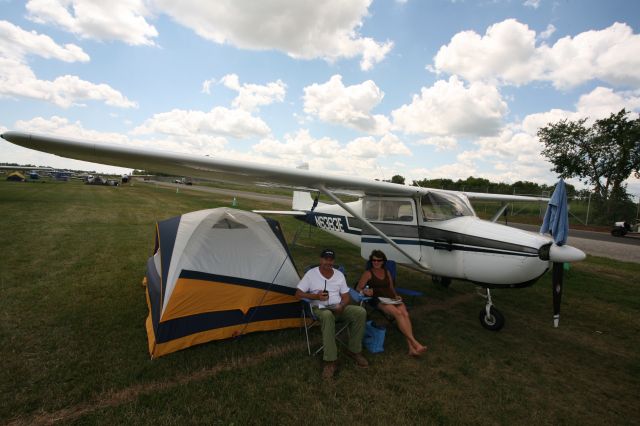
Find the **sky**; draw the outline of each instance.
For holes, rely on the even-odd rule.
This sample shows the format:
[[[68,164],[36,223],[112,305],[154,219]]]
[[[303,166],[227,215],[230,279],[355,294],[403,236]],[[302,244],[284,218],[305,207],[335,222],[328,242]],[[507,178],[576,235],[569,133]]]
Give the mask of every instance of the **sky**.
[[[386,180],[399,173],[409,181],[418,179],[482,177],[497,182],[531,181],[553,185],[558,178],[541,153],[543,147],[535,133],[550,122],[587,118],[589,123],[625,108],[636,118],[640,109],[640,2],[623,0],[218,0],[210,2],[194,0],[0,0],[0,131],[18,130],[92,141],[296,167],[307,162],[310,169]],[[125,169],[79,162],[29,150],[0,141],[0,162],[123,173]],[[640,196],[640,180],[629,179],[628,192]]]

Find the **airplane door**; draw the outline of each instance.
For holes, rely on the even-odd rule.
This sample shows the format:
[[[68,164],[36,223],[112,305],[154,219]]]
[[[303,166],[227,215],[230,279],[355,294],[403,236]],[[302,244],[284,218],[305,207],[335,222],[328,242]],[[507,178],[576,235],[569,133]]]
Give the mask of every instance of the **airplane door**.
[[[375,197],[365,196],[363,200],[363,216],[406,251],[411,256],[419,261],[421,254],[419,235],[419,229],[417,225],[416,204],[415,200],[411,198],[391,197]],[[377,234],[363,224],[361,238],[361,254],[364,258],[368,258],[372,250],[376,249],[381,250],[385,253],[388,259],[403,263],[412,263],[408,258],[386,242]]]

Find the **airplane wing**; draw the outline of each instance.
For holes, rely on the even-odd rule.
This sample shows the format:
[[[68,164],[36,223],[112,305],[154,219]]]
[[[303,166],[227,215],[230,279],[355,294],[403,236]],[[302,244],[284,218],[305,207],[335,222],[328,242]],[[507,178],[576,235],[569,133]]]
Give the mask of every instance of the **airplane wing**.
[[[56,170],[50,167],[39,167],[33,166],[35,167],[21,166],[8,166],[2,165],[1,167],[0,165],[0,170],[19,170],[40,171],[53,171]]]
[[[336,193],[362,194],[369,193],[395,195],[411,195],[424,191],[419,188],[360,178],[352,176],[343,176],[292,168],[288,169],[280,166],[210,157],[205,157],[154,150],[51,137],[42,135],[12,131],[2,133],[1,137],[9,142],[28,148],[57,155],[62,157],[121,167],[159,171],[169,174],[194,177],[202,179],[259,184],[272,184],[303,189],[317,189],[320,184]]]
[[[526,196],[517,195],[501,194],[480,193],[470,192],[466,192],[457,192],[464,194],[469,200],[490,201],[533,201],[548,202],[549,198],[544,197]]]
[[[272,214],[279,215],[300,216],[304,216],[308,213],[302,211],[280,210],[279,211],[273,210],[252,210],[252,212],[260,214]]]
[[[160,171],[168,174],[193,177],[207,180],[248,183],[253,184],[271,184],[298,189],[309,190],[325,189],[337,194],[360,195],[383,195],[410,196],[426,194],[430,192],[449,192],[460,194],[455,191],[445,191],[377,181],[354,176],[338,175],[293,168],[284,168],[279,166],[242,161],[175,153],[170,152],[60,138],[15,131],[8,131],[0,135],[3,139],[20,146],[68,158],[127,168]],[[506,201],[511,200],[528,201],[522,197],[490,194],[479,194],[486,200]],[[480,199],[477,193],[465,193],[469,199]],[[536,201],[544,199],[532,197]]]

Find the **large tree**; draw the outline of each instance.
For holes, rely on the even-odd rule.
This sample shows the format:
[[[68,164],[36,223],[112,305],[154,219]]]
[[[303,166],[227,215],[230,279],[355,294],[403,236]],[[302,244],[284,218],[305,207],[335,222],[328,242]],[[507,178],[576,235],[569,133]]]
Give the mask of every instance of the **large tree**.
[[[546,146],[541,153],[555,166],[552,170],[564,178],[576,178],[593,187],[602,200],[627,198],[626,186],[623,182],[633,173],[638,177],[640,169],[640,118],[630,119],[627,111],[623,109],[617,113],[613,113],[607,118],[596,120],[591,127],[585,125],[587,119],[572,121],[566,119],[555,123],[551,123],[540,129],[537,134],[540,140]]]
[[[404,185],[405,182],[405,178],[403,176],[399,175],[395,175],[391,178],[390,182],[393,183]]]

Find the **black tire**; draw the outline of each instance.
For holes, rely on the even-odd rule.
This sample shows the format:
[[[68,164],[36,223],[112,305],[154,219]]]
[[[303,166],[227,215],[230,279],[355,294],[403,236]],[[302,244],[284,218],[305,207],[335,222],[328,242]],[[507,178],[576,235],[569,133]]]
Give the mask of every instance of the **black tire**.
[[[452,281],[452,279],[448,277],[437,276],[433,275],[432,278],[432,282],[445,288],[449,287]]]
[[[619,227],[615,228],[611,231],[611,235],[616,237],[620,237],[624,236],[625,233],[623,228]]]
[[[482,309],[479,314],[479,319],[482,326],[486,329],[493,331],[498,331],[502,329],[505,323],[505,319],[501,312],[492,306],[490,309],[490,315],[491,316],[487,317],[485,308]]]

